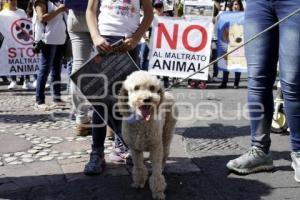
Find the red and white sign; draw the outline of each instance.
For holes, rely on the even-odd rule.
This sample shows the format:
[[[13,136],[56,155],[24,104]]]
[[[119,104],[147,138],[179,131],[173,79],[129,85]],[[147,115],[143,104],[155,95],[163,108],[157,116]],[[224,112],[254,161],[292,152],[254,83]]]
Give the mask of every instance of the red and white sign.
[[[204,17],[200,17],[187,20],[187,19],[168,17],[155,17],[152,29],[152,37],[150,49],[149,72],[150,72],[156,75],[184,78],[198,71],[209,63],[210,55],[211,42],[213,26],[211,18]],[[192,77],[192,79],[207,80],[208,76],[208,68],[199,73],[198,73]]]
[[[4,36],[3,43],[0,49],[0,75],[21,75],[34,74],[38,71],[40,62],[40,55],[33,54],[33,38],[32,25],[31,20],[25,19],[26,15],[23,17],[16,14],[5,12],[1,12],[0,15],[1,22],[0,25],[0,33]]]

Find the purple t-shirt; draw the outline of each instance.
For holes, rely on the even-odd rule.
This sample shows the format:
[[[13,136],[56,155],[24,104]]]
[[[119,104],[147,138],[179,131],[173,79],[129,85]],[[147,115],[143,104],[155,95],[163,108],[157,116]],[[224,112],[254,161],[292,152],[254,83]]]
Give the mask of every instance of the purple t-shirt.
[[[77,11],[86,11],[87,6],[88,2],[88,0],[75,0],[77,1],[71,0],[65,0],[65,4],[67,8]]]

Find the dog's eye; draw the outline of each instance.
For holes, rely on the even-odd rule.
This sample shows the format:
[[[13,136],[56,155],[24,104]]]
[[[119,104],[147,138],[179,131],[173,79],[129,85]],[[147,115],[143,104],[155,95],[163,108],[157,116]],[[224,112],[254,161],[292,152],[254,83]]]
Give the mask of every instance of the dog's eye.
[[[134,87],[135,92],[136,91],[139,90],[140,87],[138,85]]]
[[[151,85],[149,88],[150,91],[153,92],[155,91],[155,86]]]

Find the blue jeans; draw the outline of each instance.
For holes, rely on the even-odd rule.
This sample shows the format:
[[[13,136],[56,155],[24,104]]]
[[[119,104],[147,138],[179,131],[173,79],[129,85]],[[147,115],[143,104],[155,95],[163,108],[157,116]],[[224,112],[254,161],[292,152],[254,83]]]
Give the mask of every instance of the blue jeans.
[[[149,60],[148,59],[149,52],[149,48],[146,42],[142,43],[140,43],[139,45],[139,49],[140,53],[139,51],[140,56],[139,54],[140,60],[140,66],[142,70],[148,71]]]
[[[119,136],[114,138],[116,139],[115,140],[116,146],[121,146],[123,145],[118,137],[123,138],[122,137],[121,131],[122,121],[122,120],[115,119],[113,116],[113,106],[115,102],[112,102],[108,105],[106,105],[106,112],[102,106],[94,106],[95,110],[93,111],[92,120],[93,125],[92,130],[92,151],[96,153],[102,154],[104,150],[104,142],[106,135],[106,126],[104,126],[104,122],[102,118],[103,117],[106,121],[107,119],[108,126]],[[137,46],[135,49],[129,52],[134,61],[138,64],[139,64],[139,52]],[[110,44],[122,39],[122,37],[116,36],[104,36],[103,35]],[[118,116],[119,119],[121,119],[121,116]],[[126,145],[124,145],[125,150],[126,149]]]
[[[61,83],[60,85],[61,79],[61,63],[63,55],[63,45],[45,45],[45,48],[42,49],[41,63],[37,78],[36,97],[36,103],[39,104],[44,104],[45,102],[45,87],[49,73],[50,73],[51,70],[51,81],[52,85],[51,86],[52,90],[53,102],[57,102],[61,101]]]
[[[300,151],[300,59],[300,12],[281,24],[277,27],[259,37],[255,40],[246,46],[246,55],[248,66],[248,98],[251,121],[251,126],[252,146],[257,146],[268,152],[271,144],[270,135],[270,129],[273,113],[273,86],[276,76],[277,63],[279,59],[279,75],[282,87],[283,94],[285,102],[285,109],[290,129],[291,145],[293,151]],[[286,16],[300,7],[300,0],[248,0],[245,17],[245,39],[247,40],[253,36]],[[262,107],[256,104],[262,105],[264,110],[258,111]]]

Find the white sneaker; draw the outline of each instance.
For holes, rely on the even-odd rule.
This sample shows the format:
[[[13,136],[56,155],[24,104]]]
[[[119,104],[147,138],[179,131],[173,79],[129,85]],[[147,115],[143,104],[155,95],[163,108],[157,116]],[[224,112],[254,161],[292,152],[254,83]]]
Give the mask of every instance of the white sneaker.
[[[9,86],[8,87],[9,90],[14,89],[18,88],[17,87],[17,82],[15,81],[11,81]]]
[[[46,104],[38,104],[36,102],[34,106],[36,110],[43,111],[47,111],[51,110],[50,106]]]
[[[215,77],[212,77],[212,82],[220,82],[219,78]]]
[[[34,88],[31,82],[27,81],[24,81],[22,88],[26,90],[34,89]]]
[[[37,85],[37,80],[35,80],[32,84],[33,89],[35,89]]]
[[[296,181],[300,183],[300,152],[292,152],[291,155],[292,161],[292,165],[291,165],[294,170],[295,174],[294,175],[295,182]]]

